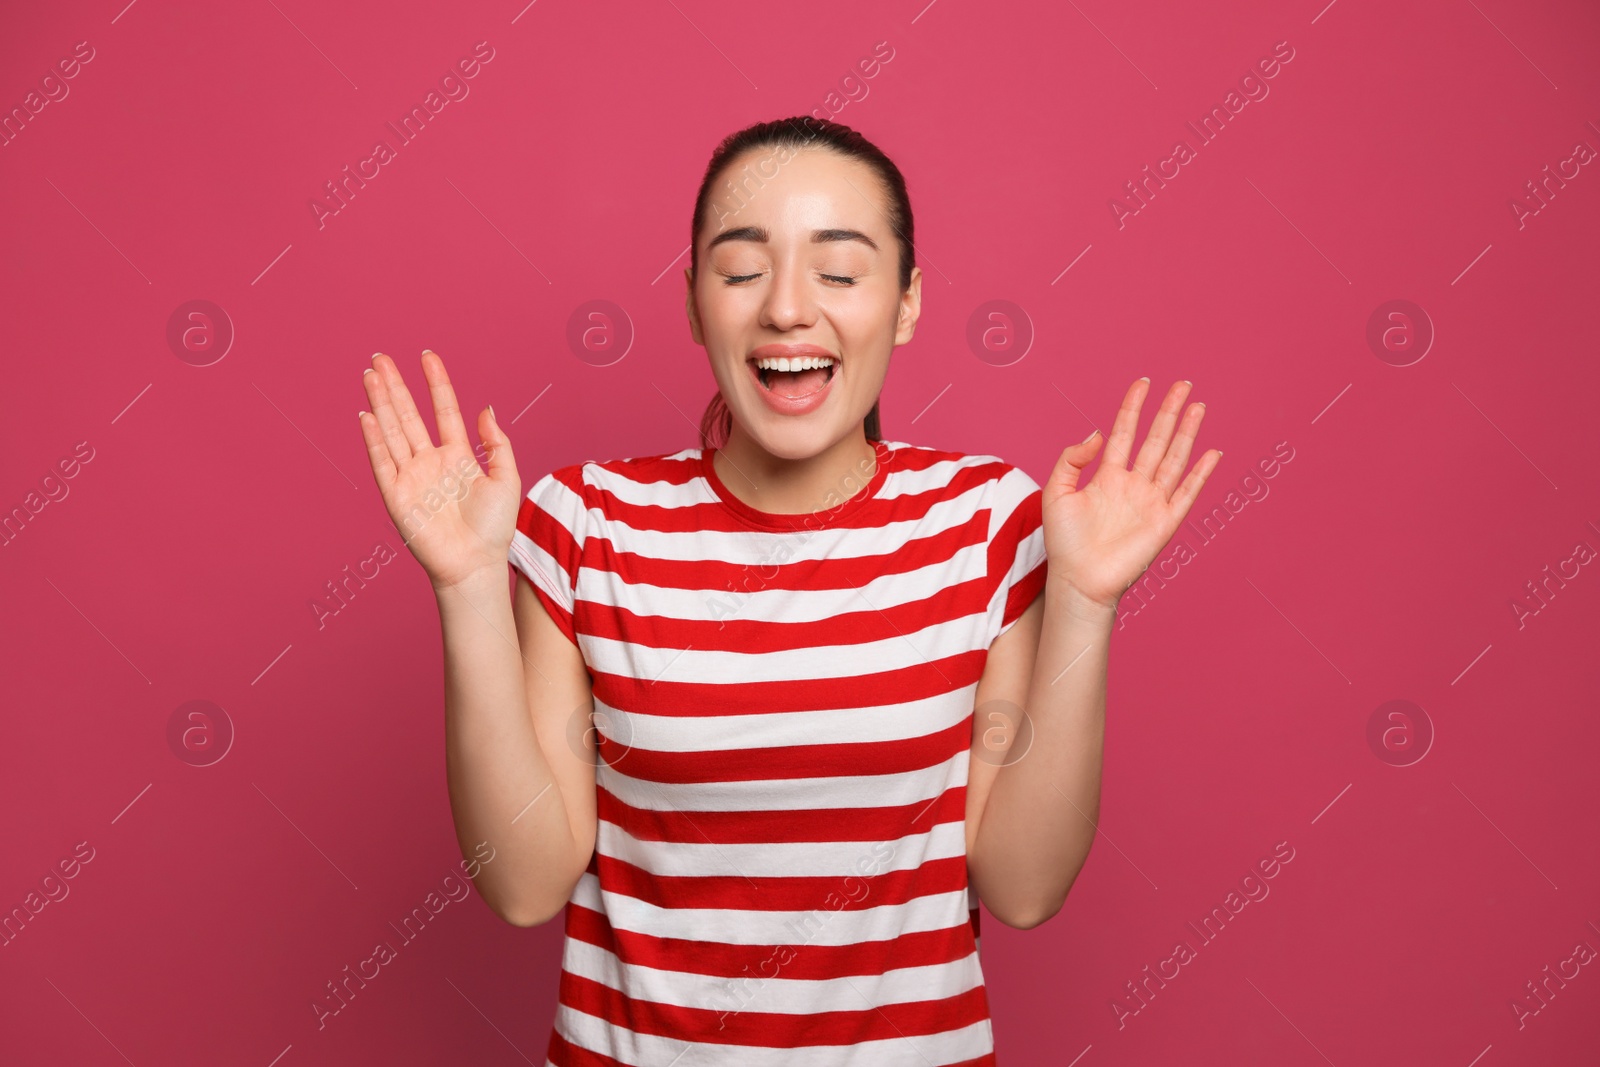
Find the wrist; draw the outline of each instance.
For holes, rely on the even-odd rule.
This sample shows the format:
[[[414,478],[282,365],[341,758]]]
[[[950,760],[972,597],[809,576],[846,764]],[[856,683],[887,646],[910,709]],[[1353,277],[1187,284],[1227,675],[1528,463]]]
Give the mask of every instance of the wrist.
[[[1117,604],[1115,600],[1109,603],[1090,595],[1068,581],[1047,582],[1046,592],[1047,604],[1058,605],[1074,617],[1093,623],[1110,623],[1115,617]]]
[[[486,591],[504,591],[507,581],[505,560],[492,564],[485,564],[449,578],[429,577],[436,596],[441,599],[453,593],[471,596]]]

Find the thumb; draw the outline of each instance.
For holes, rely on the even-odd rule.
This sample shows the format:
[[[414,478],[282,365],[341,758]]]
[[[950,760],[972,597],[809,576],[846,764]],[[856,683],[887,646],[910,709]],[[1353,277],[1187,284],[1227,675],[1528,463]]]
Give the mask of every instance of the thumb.
[[[487,460],[488,476],[497,481],[509,483],[514,486],[521,485],[509,438],[499,426],[491,406],[487,406],[479,417],[479,435],[487,450]]]
[[[1058,492],[1069,493],[1076,490],[1083,471],[1093,459],[1103,440],[1098,430],[1094,430],[1083,442],[1067,446],[1060,455],[1050,476],[1050,482]]]

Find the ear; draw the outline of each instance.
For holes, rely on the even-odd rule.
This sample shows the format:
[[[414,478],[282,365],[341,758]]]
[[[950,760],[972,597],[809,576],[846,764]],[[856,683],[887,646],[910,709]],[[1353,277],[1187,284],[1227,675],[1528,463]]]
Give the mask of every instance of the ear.
[[[704,345],[702,330],[694,297],[694,279],[692,267],[685,269],[686,289],[686,309],[692,340],[699,345]]]
[[[920,292],[922,280],[922,272],[920,267],[914,267],[910,278],[910,282],[900,301],[896,333],[894,343],[897,347],[912,340],[915,327],[920,315]]]

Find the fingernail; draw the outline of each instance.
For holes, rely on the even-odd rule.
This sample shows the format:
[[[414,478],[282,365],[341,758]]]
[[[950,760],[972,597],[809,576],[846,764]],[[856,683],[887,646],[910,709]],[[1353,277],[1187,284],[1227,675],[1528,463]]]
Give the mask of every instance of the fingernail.
[[[430,349],[426,349],[422,350],[422,355],[437,354]]]
[[[374,373],[376,369],[370,366],[363,371],[363,376],[367,373]]]
[[[1192,381],[1185,379],[1187,380],[1182,380],[1182,383],[1186,385],[1192,385]]]
[[[1087,443],[1091,440],[1100,432],[1096,429],[1091,432],[1080,444]]]
[[[358,411],[358,423],[361,419],[361,416],[365,414],[365,411]]]
[[[488,405],[488,410],[491,417],[491,421],[493,422],[497,421],[495,415],[494,410],[491,403],[491,405]]]
[[[1139,380],[1145,381],[1147,382],[1151,380],[1148,376],[1142,376]]]

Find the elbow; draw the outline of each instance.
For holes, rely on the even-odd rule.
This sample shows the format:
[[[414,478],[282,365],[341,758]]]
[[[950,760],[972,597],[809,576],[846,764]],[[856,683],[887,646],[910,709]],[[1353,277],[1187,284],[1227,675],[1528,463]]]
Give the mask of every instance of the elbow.
[[[979,897],[987,911],[997,920],[1008,927],[1021,930],[1032,929],[1046,922],[1061,911],[1076,875],[1058,889],[1047,887],[1009,893],[987,892],[983,883],[978,886]]]
[[[557,902],[554,906],[527,901],[517,901],[503,900],[484,895],[484,899],[492,912],[504,922],[520,928],[528,928],[543,925],[562,912],[566,901]]]
[[[1064,902],[1058,901],[1051,904],[1035,907],[1022,911],[995,916],[1004,924],[1015,929],[1029,930],[1041,925],[1059,913]]]
[[[1064,905],[1072,883],[1070,882],[1058,891],[1029,900],[1016,902],[1000,911],[989,909],[999,921],[1010,927],[1021,930],[1033,929],[1048,921],[1060,912]]]
[[[561,907],[552,912],[546,911],[530,911],[496,907],[492,909],[504,921],[511,925],[521,928],[529,928],[539,926],[548,922],[561,912]]]
[[[977,882],[979,895],[987,910],[1000,922],[1015,929],[1028,930],[1042,925],[1060,912],[1083,867],[1086,852],[1070,868],[1056,872],[1046,880],[1034,881],[1027,877],[988,875],[1007,888],[1002,892],[986,891],[990,883],[989,877]],[[971,858],[969,849],[969,877],[977,881],[979,870]]]
[[[1044,896],[1028,902],[1020,913],[1013,912],[1009,917],[996,916],[1004,923],[1017,929],[1032,929],[1048,921],[1061,911],[1073,885],[1082,869],[1084,861],[1080,860],[1065,883],[1057,890],[1053,890]]]

